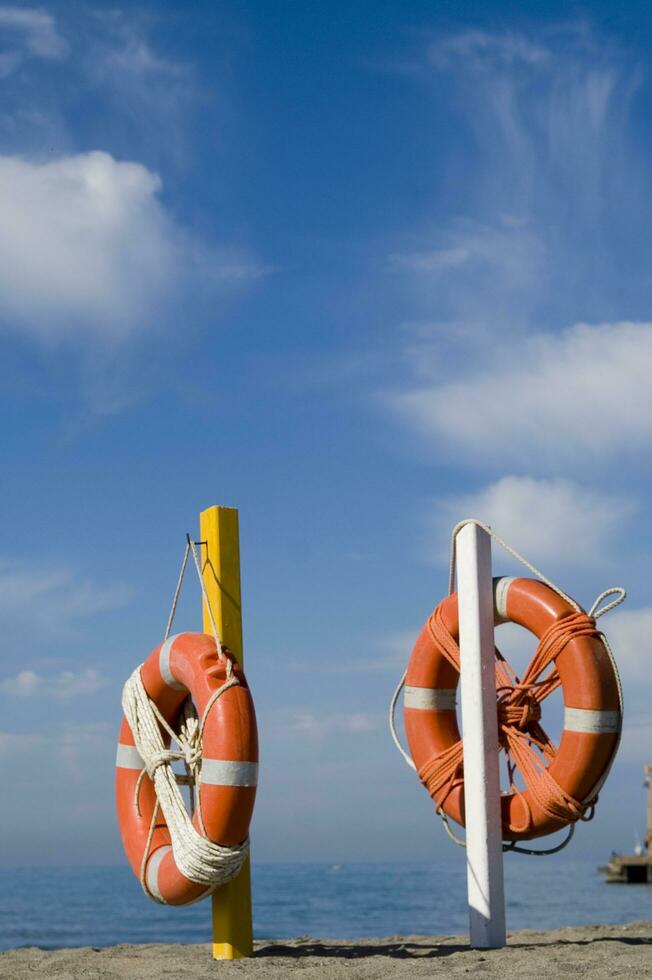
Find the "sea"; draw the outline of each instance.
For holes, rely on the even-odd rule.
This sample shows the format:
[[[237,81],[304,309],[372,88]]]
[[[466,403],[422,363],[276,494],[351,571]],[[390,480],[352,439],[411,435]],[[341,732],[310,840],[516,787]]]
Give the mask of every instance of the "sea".
[[[261,940],[293,937],[354,938],[406,935],[460,935],[468,930],[465,865],[463,860],[444,864],[253,864],[252,878],[255,937]],[[179,909],[160,906],[148,900],[128,867],[0,870],[0,949],[34,945],[46,949],[76,946],[99,947],[124,943],[197,943],[210,941],[210,902]],[[533,859],[509,854],[505,862],[505,887],[508,930],[543,929],[592,924],[616,924],[643,919],[652,920],[652,885],[607,884],[592,861],[554,857]]]

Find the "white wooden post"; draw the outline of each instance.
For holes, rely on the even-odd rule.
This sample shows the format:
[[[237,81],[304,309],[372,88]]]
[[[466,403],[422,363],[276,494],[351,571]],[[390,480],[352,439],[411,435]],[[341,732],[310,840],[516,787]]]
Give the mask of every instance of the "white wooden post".
[[[499,948],[506,944],[497,718],[495,676],[493,592],[490,535],[475,524],[466,524],[457,535],[457,576],[458,586],[462,724],[463,728],[467,878],[471,946],[478,948]]]

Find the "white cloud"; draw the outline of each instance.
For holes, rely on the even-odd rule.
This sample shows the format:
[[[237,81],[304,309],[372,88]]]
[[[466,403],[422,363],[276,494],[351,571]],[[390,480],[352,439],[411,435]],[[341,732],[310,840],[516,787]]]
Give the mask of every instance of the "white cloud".
[[[0,692],[16,697],[46,696],[64,700],[94,693],[106,684],[106,680],[100,672],[94,669],[88,668],[75,672],[65,671],[53,676],[40,675],[32,670],[22,670],[14,677],[6,679],[0,683]]]
[[[20,158],[0,157],[0,310],[18,327],[48,339],[78,333],[123,338],[148,321],[180,275],[179,233],[158,200],[161,179],[139,163],[119,162],[107,153],[97,151],[44,163],[33,163]]]
[[[499,208],[507,196],[528,207],[543,193],[540,203],[549,203],[561,191],[565,199],[572,190],[578,201],[568,202],[571,207],[599,204],[615,175],[607,169],[614,155],[619,153],[623,134],[622,121],[626,116],[632,93],[640,80],[635,63],[612,43],[606,44],[582,21],[559,25],[542,36],[510,32],[490,33],[476,29],[438,39],[427,49],[427,61],[431,71],[446,72],[456,80],[463,103],[465,120],[478,142],[478,150],[486,155],[471,194],[479,187],[484,192],[489,191],[488,180],[498,194],[492,203]],[[604,141],[605,129],[610,128],[608,143]]]
[[[87,722],[74,720],[51,725],[43,732],[0,732],[0,760],[7,769],[1,776],[11,779],[12,767],[21,764],[20,777],[25,783],[25,791],[33,798],[36,792],[34,782],[36,772],[46,780],[44,798],[51,809],[60,798],[67,799],[71,792],[77,793],[80,786],[83,791],[78,804],[74,807],[75,815],[87,808],[93,810],[103,791],[101,782],[94,788],[97,792],[89,794],[89,787],[93,780],[93,774],[106,773],[111,766],[114,756],[117,733],[113,727],[105,722]],[[70,821],[71,811],[69,804],[61,815],[64,821]],[[33,750],[38,750],[38,757],[30,756]]]
[[[642,765],[649,764],[650,754],[649,747],[652,743],[652,723],[648,712],[641,712],[633,715],[625,709],[623,723],[622,739],[617,758],[619,762]]]
[[[363,660],[358,664],[352,662],[347,665],[347,669],[362,670],[396,670],[400,671],[406,666],[420,630],[423,624],[419,623],[414,629],[395,630],[379,638],[378,645],[384,653],[370,659]]]
[[[623,738],[619,756],[623,762],[650,763],[650,746],[652,742],[652,718],[650,710],[650,638],[652,634],[652,607],[630,608],[625,604],[599,620],[599,625],[605,632],[614,655],[622,681],[624,697]]]
[[[152,22],[136,13],[114,8],[108,11],[95,11],[96,21],[101,28],[94,41],[88,48],[86,68],[89,74],[98,76],[119,89],[133,85],[136,96],[136,85],[146,85],[148,81],[173,84],[171,94],[174,99],[179,93],[179,88],[173,83],[190,82],[194,73],[192,64],[172,59],[169,55],[163,56],[155,50],[147,35]],[[161,91],[157,97],[163,100],[166,93]],[[141,92],[141,97],[147,98],[148,92]]]
[[[159,200],[161,178],[139,163],[118,161],[106,152],[96,151],[38,164],[18,157],[0,157],[0,313],[6,326],[52,342],[71,337],[121,342],[144,330],[161,329],[166,323],[167,305],[192,284],[197,290],[226,285],[237,286],[268,271],[234,249],[210,247],[186,234],[174,221]]]
[[[498,468],[521,466],[563,472],[565,462],[580,465],[622,445],[629,451],[644,446],[652,427],[643,366],[650,353],[651,324],[616,323],[555,329],[583,317],[600,324],[604,309],[615,310],[623,294],[641,298],[645,276],[641,250],[629,245],[648,233],[649,168],[640,159],[640,141],[630,124],[632,97],[641,81],[637,64],[613,43],[604,43],[584,22],[550,25],[544,33],[466,31],[437,39],[427,51],[427,78],[441,84],[441,71],[447,74],[447,109],[474,150],[460,159],[463,214],[447,212],[443,183],[435,212],[394,247],[389,260],[395,272],[409,278],[413,307],[408,318],[440,324],[434,342],[403,349],[416,368],[404,397],[394,403],[421,432],[435,437],[436,445],[470,462],[496,460]],[[437,124],[448,125],[448,117],[437,117],[439,102],[433,107]],[[429,366],[431,376],[427,387],[418,383]]]
[[[319,739],[339,734],[357,735],[366,733],[376,730],[379,726],[379,719],[376,715],[364,712],[338,713],[317,713],[310,711],[297,711],[290,712],[282,726],[286,730],[300,735]]]
[[[105,722],[72,722],[60,723],[55,730],[53,738],[54,743],[60,750],[59,762],[71,781],[88,784],[87,766],[97,766],[99,758],[106,764],[115,744],[116,738],[115,730]]]
[[[43,736],[32,733],[26,733],[4,732],[0,731],[0,756],[14,755],[21,759],[26,749],[36,746],[41,745],[45,740]]]
[[[200,104],[205,115],[208,100],[218,112],[223,93],[210,90],[199,83],[193,62],[180,62],[169,55],[169,48],[164,54],[157,50],[148,37],[151,18],[141,16],[138,11],[114,8],[94,15],[99,32],[91,31],[83,55],[84,81],[97,89],[114,119],[114,126],[128,129],[129,145],[145,147],[150,157],[153,151],[167,161],[171,160],[185,172],[197,151],[188,126]],[[219,129],[218,113],[212,111],[212,126]]]
[[[373,657],[353,658],[346,661],[346,672],[368,672],[383,671],[400,673],[406,666],[422,624],[416,624],[413,629],[398,630],[389,632],[379,637],[376,642],[377,652]]]
[[[131,600],[131,591],[123,584],[111,583],[101,586],[81,577],[73,569],[66,567],[35,568],[0,558],[0,623],[5,634],[12,629],[21,632],[25,635],[61,633],[67,632],[79,621],[94,615],[122,607]]]
[[[407,253],[396,253],[390,257],[390,261],[396,266],[411,269],[418,272],[444,271],[462,266],[468,262],[473,253],[471,248],[466,243],[462,245],[434,249],[427,252]]]
[[[303,659],[291,662],[289,665],[293,671],[304,674],[319,674],[348,676],[350,674],[384,672],[390,673],[402,670],[408,659],[422,624],[415,624],[413,629],[390,631],[372,638],[369,642],[359,647],[354,657],[342,654],[342,658],[324,659],[314,662]]]
[[[120,43],[105,51],[98,67],[107,74],[114,72],[130,75],[136,80],[142,81],[145,77],[154,75],[170,79],[183,79],[188,73],[188,67],[178,62],[163,58],[155,53],[149,43],[141,36],[135,33],[125,31],[120,38]],[[121,83],[125,82],[125,78],[120,78]]]
[[[29,55],[46,60],[59,60],[65,58],[68,52],[68,44],[58,31],[54,18],[46,11],[36,8],[12,6],[0,6],[0,36],[4,35],[19,41]],[[16,68],[21,59],[19,55],[15,64]]]
[[[647,607],[631,609],[624,606],[609,614],[599,622],[607,634],[616,659],[622,670],[623,680],[627,686],[632,685],[632,692],[640,690],[638,686],[642,682],[645,686],[643,690],[647,694],[650,677],[650,639],[652,635],[652,608]]]
[[[434,507],[435,542],[448,541],[451,528],[462,519],[474,517],[490,525],[494,531],[531,561],[585,567],[591,567],[606,554],[610,541],[633,513],[633,506],[629,501],[581,486],[567,479],[537,479],[526,477],[506,476],[474,493],[464,494],[437,501]],[[435,556],[448,561],[449,552],[438,546]]]
[[[548,473],[552,466],[573,469],[604,462],[605,453],[614,456],[638,453],[649,445],[652,434],[652,387],[649,381],[649,366],[652,361],[652,323],[620,323],[593,325],[579,324],[557,333],[538,333],[509,348],[499,343],[483,357],[468,365],[464,375],[448,379],[443,376],[431,383],[389,397],[394,409],[432,443],[468,465],[518,466]],[[445,355],[445,339],[438,343]]]
[[[484,347],[483,337],[488,334],[488,343],[495,343],[496,334],[504,338],[520,332],[531,311],[546,264],[545,243],[532,224],[512,214],[501,214],[493,224],[469,219],[451,221],[449,225],[425,236],[410,237],[403,248],[389,255],[389,265],[396,276],[409,277],[410,288],[428,313],[436,310],[436,320],[442,324],[445,337],[459,346],[464,335],[472,335],[473,341],[465,355],[470,359]],[[421,344],[415,363],[417,370],[421,371],[425,344]],[[432,350],[433,357],[441,360],[443,350]]]
[[[390,256],[390,264],[396,268],[429,275],[442,274],[448,277],[452,272],[459,271],[465,275],[472,271],[475,276],[486,271],[494,277],[499,270],[504,279],[504,284],[514,288],[531,283],[534,274],[542,259],[541,243],[524,222],[504,214],[498,226],[489,226],[470,221],[458,222],[446,232],[439,235],[437,245],[425,251],[399,252]]]
[[[441,38],[431,44],[428,50],[428,58],[433,67],[440,69],[448,68],[462,60],[469,67],[492,70],[498,65],[512,65],[520,62],[528,66],[546,65],[552,58],[548,49],[520,34],[514,33],[493,34],[479,30],[469,30],[459,34]]]

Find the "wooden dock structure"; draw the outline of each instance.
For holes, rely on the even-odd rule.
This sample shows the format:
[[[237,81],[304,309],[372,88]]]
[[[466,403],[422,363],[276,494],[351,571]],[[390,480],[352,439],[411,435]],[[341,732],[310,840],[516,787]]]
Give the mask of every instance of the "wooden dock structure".
[[[652,884],[652,765],[644,765],[645,783],[647,790],[647,827],[644,845],[636,849],[637,853],[629,855],[612,854],[608,864],[597,869],[605,874],[607,883],[643,883]]]

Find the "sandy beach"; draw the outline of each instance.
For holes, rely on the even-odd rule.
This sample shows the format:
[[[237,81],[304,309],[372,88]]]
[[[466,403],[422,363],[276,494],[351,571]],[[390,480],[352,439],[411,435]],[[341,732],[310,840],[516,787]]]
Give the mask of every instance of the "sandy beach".
[[[254,959],[224,963],[213,962],[208,945],[126,945],[104,948],[83,948],[49,951],[29,947],[0,953],[0,976],[5,980],[26,980],[36,975],[64,980],[89,977],[103,980],[149,980],[184,977],[202,980],[223,972],[271,980],[298,972],[304,980],[327,978],[404,978],[479,975],[490,977],[522,978],[587,977],[598,980],[616,977],[642,978],[652,976],[652,922],[634,922],[619,926],[594,926],[562,929],[548,932],[524,931],[510,934],[507,949],[491,951],[468,950],[464,937],[394,937],[356,941],[323,940],[306,937],[283,942],[257,942]]]

